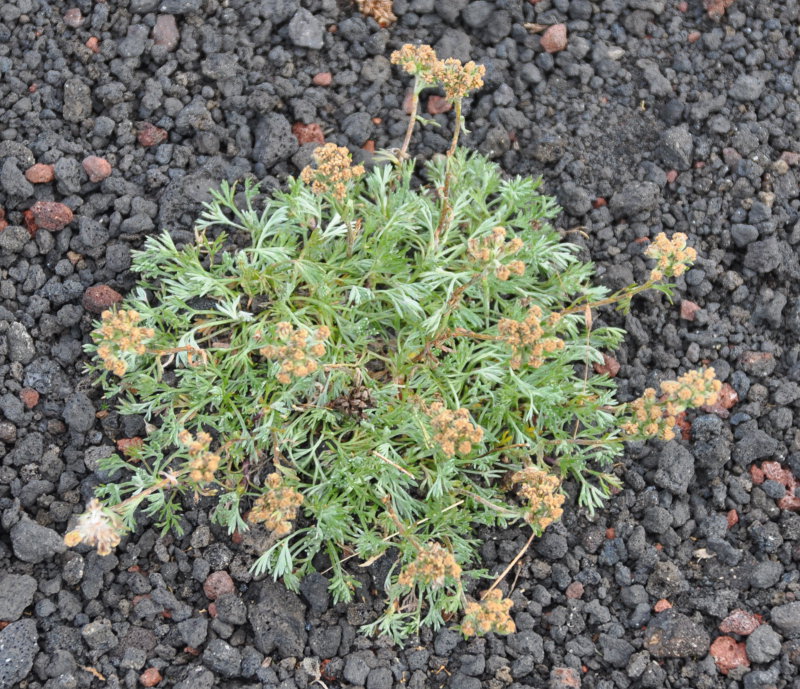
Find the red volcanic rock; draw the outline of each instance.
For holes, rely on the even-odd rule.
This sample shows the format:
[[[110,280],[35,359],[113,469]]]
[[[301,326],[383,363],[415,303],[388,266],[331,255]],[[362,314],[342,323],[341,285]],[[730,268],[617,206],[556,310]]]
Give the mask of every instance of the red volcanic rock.
[[[71,209],[65,205],[61,203],[50,201],[37,201],[30,209],[32,219],[37,229],[43,229],[51,231],[59,231],[73,221],[73,213]]]
[[[546,29],[541,38],[541,45],[544,50],[549,53],[554,53],[564,50],[567,46],[567,28],[565,24],[555,24]]]
[[[95,285],[87,289],[84,294],[82,301],[82,305],[86,310],[96,314],[100,314],[111,306],[121,301],[122,297],[117,291],[106,285]]]
[[[53,165],[39,163],[32,166],[26,170],[25,175],[26,178],[30,183],[35,184],[48,183],[53,181],[54,177],[54,169]]]
[[[92,183],[99,183],[111,175],[112,169],[111,164],[104,158],[92,155],[87,157],[82,161],[82,165]]]

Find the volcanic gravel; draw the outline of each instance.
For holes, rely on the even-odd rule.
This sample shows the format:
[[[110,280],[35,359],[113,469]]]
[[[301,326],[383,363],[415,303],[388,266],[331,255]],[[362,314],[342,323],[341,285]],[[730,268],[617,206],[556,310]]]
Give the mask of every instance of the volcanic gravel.
[[[716,22],[698,0],[394,0],[397,23],[383,30],[346,0],[0,0],[0,644],[0,688],[55,689],[152,686],[197,689],[342,687],[491,689],[800,688],[800,499],[800,434],[793,418],[800,403],[799,207],[800,141],[800,8],[797,0],[736,0]],[[725,385],[723,403],[687,416],[682,439],[633,445],[616,469],[625,487],[591,518],[570,499],[564,518],[535,543],[509,577],[517,634],[464,641],[454,630],[425,631],[403,649],[357,632],[383,607],[381,562],[355,572],[364,585],[352,605],[333,605],[321,576],[308,577],[298,595],[249,573],[253,552],[208,522],[208,504],[187,502],[184,537],[161,536],[146,523],[110,556],[64,547],[61,537],[102,479],[97,461],[114,451],[114,441],[144,434],[143,421],[103,412],[99,392],[84,372],[83,345],[96,315],[132,288],[131,253],[147,236],[166,228],[178,242],[191,240],[193,220],[212,186],[251,175],[271,189],[306,165],[319,138],[347,146],[369,164],[372,150],[399,145],[406,125],[403,102],[411,83],[389,64],[389,53],[407,42],[432,44],[439,54],[486,64],[486,87],[467,102],[467,145],[496,160],[508,174],[540,175],[565,209],[557,223],[597,266],[599,280],[613,289],[647,277],[643,251],[657,232],[686,232],[700,259],[679,282],[674,305],[655,293],[636,298],[630,315],[602,312],[595,322],[626,327],[628,340],[605,364],[617,373],[621,401],[697,365],[712,364]],[[453,121],[435,92],[425,92],[422,105],[441,126],[417,132],[411,149],[423,159],[444,150]],[[527,541],[525,530],[484,531],[481,558],[490,571],[500,572]]]

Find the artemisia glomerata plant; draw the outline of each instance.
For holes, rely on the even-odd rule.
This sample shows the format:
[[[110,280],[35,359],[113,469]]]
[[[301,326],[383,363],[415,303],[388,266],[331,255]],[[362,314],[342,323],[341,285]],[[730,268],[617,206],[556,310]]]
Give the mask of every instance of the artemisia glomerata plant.
[[[430,47],[406,45],[391,58],[414,78],[412,113],[404,142],[369,171],[331,142],[316,150],[316,164],[266,199],[249,180],[240,191],[223,183],[197,222],[195,243],[178,249],[168,233],[148,239],[133,261],[143,280],[122,308],[103,313],[86,348],[95,355],[94,373],[121,415],[142,415],[148,434],[100,467],[119,479],[105,484],[65,538],[71,546],[83,542],[107,554],[143,516],[181,534],[180,508],[203,496],[214,496],[213,520],[230,531],[262,530],[267,545],[253,567],[258,577],[268,572],[294,589],[322,558],[335,601],[350,600],[358,584],[345,561],[386,562],[387,611],[367,628],[400,639],[463,612],[463,634],[514,632],[510,601],[495,583],[482,587],[476,527],[519,524],[531,528],[531,539],[563,514],[562,480],[575,481],[581,506],[595,510],[618,480],[608,470],[628,439],[673,439],[677,413],[714,401],[720,386],[712,370],[689,372],[628,404],[616,404],[614,381],[593,369],[625,336],[619,328],[593,327],[592,310],[608,305],[626,309],[635,295],[650,287],[671,294],[663,279],[680,275],[696,256],[683,235],[656,236],[646,255],[657,262],[647,282],[612,293],[591,283],[592,269],[547,221],[559,212],[554,199],[538,193],[539,180],[507,177],[486,158],[458,147],[464,97],[482,86],[483,66],[438,58]],[[445,156],[420,165],[408,155],[421,91],[439,87],[456,111],[452,142]]]

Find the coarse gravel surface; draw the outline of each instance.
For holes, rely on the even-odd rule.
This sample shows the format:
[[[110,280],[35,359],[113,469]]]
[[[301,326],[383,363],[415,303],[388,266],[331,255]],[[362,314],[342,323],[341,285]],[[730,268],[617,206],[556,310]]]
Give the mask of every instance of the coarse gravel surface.
[[[796,479],[800,477],[800,435],[794,416],[800,403],[800,199],[800,7],[797,0],[735,0],[715,22],[699,0],[394,0],[397,23],[383,30],[347,0],[0,0],[0,624],[0,688],[59,689],[154,686],[180,689],[325,687],[499,689],[651,688],[800,689],[800,518]],[[626,327],[630,336],[607,364],[616,370],[622,402],[699,364],[712,364],[726,385],[724,405],[689,415],[679,441],[633,445],[616,469],[625,487],[591,519],[570,500],[564,518],[535,543],[509,578],[517,634],[466,641],[452,630],[426,631],[404,649],[357,632],[381,610],[380,563],[359,572],[363,594],[351,605],[332,605],[321,576],[305,579],[300,596],[248,573],[254,556],[208,521],[207,504],[187,505],[185,537],[162,537],[146,525],[105,558],[84,548],[66,550],[61,537],[100,481],[96,462],[114,450],[114,441],[143,434],[142,420],[109,414],[84,370],[82,350],[94,317],[135,285],[130,252],[163,227],[179,241],[191,240],[193,220],[210,187],[251,174],[269,190],[306,165],[319,138],[345,145],[368,163],[372,150],[400,145],[407,120],[402,107],[410,82],[388,63],[389,53],[407,42],[432,44],[439,54],[486,64],[486,87],[467,103],[468,145],[492,157],[510,174],[541,175],[565,210],[557,222],[597,265],[600,281],[615,288],[647,277],[646,242],[660,232],[685,231],[701,257],[679,283],[675,304],[653,294],[636,298],[631,314],[601,313],[596,320]],[[528,537],[522,529],[483,533],[482,559],[496,573],[514,558]],[[417,132],[411,149],[424,159],[445,149],[453,113],[431,114],[442,126]],[[431,92],[422,103],[434,113],[442,107]]]

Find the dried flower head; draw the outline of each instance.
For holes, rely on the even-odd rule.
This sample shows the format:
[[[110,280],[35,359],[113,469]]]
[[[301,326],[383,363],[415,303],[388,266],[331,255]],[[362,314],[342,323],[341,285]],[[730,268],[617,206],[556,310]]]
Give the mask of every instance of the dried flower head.
[[[366,173],[363,165],[352,165],[352,156],[348,150],[333,143],[326,143],[315,150],[313,155],[317,165],[316,169],[308,165],[302,171],[300,177],[304,183],[310,184],[314,193],[320,195],[330,192],[337,201],[343,201],[347,192],[347,184]]]
[[[292,532],[292,522],[296,519],[298,511],[304,500],[304,496],[299,492],[290,486],[286,485],[281,474],[276,471],[267,476],[265,491],[255,502],[253,507],[248,516],[248,520],[253,523],[263,522],[267,528],[277,536],[282,537]]]
[[[258,350],[265,358],[278,360],[280,364],[280,370],[276,379],[283,384],[291,383],[292,378],[300,378],[315,373],[319,368],[319,360],[326,352],[325,341],[330,337],[330,329],[326,326],[320,326],[313,336],[308,330],[301,328],[295,329],[289,322],[279,322],[275,330],[276,336],[287,344],[281,345],[269,345]]]
[[[517,237],[507,241],[505,228],[499,226],[492,229],[491,234],[480,239],[474,238],[467,241],[468,256],[474,262],[493,268],[496,276],[501,280],[508,280],[512,274],[519,276],[524,275],[525,265],[521,260],[505,260],[519,252],[524,245],[521,239]]]
[[[485,634],[491,632],[502,634],[510,634],[516,632],[516,626],[510,614],[510,609],[513,605],[513,601],[509,599],[504,599],[499,589],[493,589],[487,593],[481,602],[471,601],[466,604],[464,610],[464,617],[460,628],[465,637]]]
[[[630,403],[631,414],[621,425],[623,432],[628,435],[655,437],[665,440],[671,440],[675,438],[674,428],[677,422],[677,416],[690,407],[715,404],[722,386],[721,382],[715,378],[715,372],[712,367],[702,371],[690,371],[674,381],[665,381],[661,383],[661,397],[657,397],[656,392],[653,388],[647,388],[641,397]]]
[[[439,62],[434,50],[431,46],[427,45],[416,46],[411,44],[404,44],[401,49],[393,52],[390,57],[392,64],[400,65],[404,71],[420,78],[424,81],[430,83],[434,81],[433,73],[434,69]]]
[[[566,497],[560,491],[560,481],[555,475],[535,467],[528,467],[512,475],[512,484],[518,484],[518,494],[526,500],[529,509],[525,516],[525,520],[529,523],[544,529],[561,517],[563,513],[562,506]]]
[[[178,439],[188,448],[189,459],[188,463],[190,479],[197,483],[207,483],[213,481],[216,473],[222,460],[219,455],[208,450],[213,439],[208,433],[200,431],[195,438],[185,429],[179,433]]]
[[[486,71],[484,65],[478,65],[472,60],[463,65],[460,60],[453,58],[448,58],[435,64],[432,75],[445,91],[445,97],[449,100],[454,101],[459,100],[466,96],[470,91],[483,87],[483,77]]]
[[[121,537],[125,530],[121,519],[117,513],[110,509],[103,507],[98,499],[92,499],[87,506],[86,512],[79,517],[76,527],[65,535],[64,542],[68,547],[72,547],[82,542],[90,546],[95,547],[99,555],[104,556],[109,554],[120,543]]]
[[[511,367],[518,370],[523,364],[537,369],[544,363],[544,359],[547,354],[551,354],[564,348],[564,340],[554,336],[546,336],[545,330],[542,326],[543,316],[541,308],[535,305],[530,309],[526,318],[522,321],[504,318],[499,321],[498,328],[500,339],[510,345],[512,350]],[[544,321],[549,328],[554,328],[560,320],[559,314],[550,314]]]
[[[673,235],[670,241],[662,231],[655,239],[645,252],[646,256],[657,260],[657,266],[651,271],[650,280],[658,281],[668,277],[674,277],[682,275],[685,271],[696,259],[696,250],[686,246],[687,236],[683,233],[678,232]]]
[[[393,4],[392,0],[356,0],[356,4],[360,12],[366,16],[374,18],[379,25],[384,28],[394,23],[397,19],[393,12]]]
[[[461,575],[461,567],[456,561],[453,553],[436,542],[428,542],[423,548],[419,550],[416,559],[407,565],[402,571],[398,578],[398,584],[405,587],[412,587],[417,584],[434,588],[440,588],[444,586],[448,577],[453,580],[459,580]]]
[[[482,441],[484,432],[482,428],[472,423],[469,412],[466,408],[460,408],[454,411],[446,408],[441,402],[434,402],[425,410],[431,421],[431,425],[436,432],[433,439],[445,456],[452,457],[456,455],[468,455],[472,450],[474,445],[478,444]]]
[[[154,336],[154,329],[137,326],[141,319],[141,315],[134,310],[122,310],[104,310],[101,315],[101,325],[92,334],[94,341],[98,344],[97,355],[103,362],[104,368],[119,376],[123,376],[127,369],[127,363],[120,357],[120,353],[128,353],[142,356],[146,351],[145,342]]]

